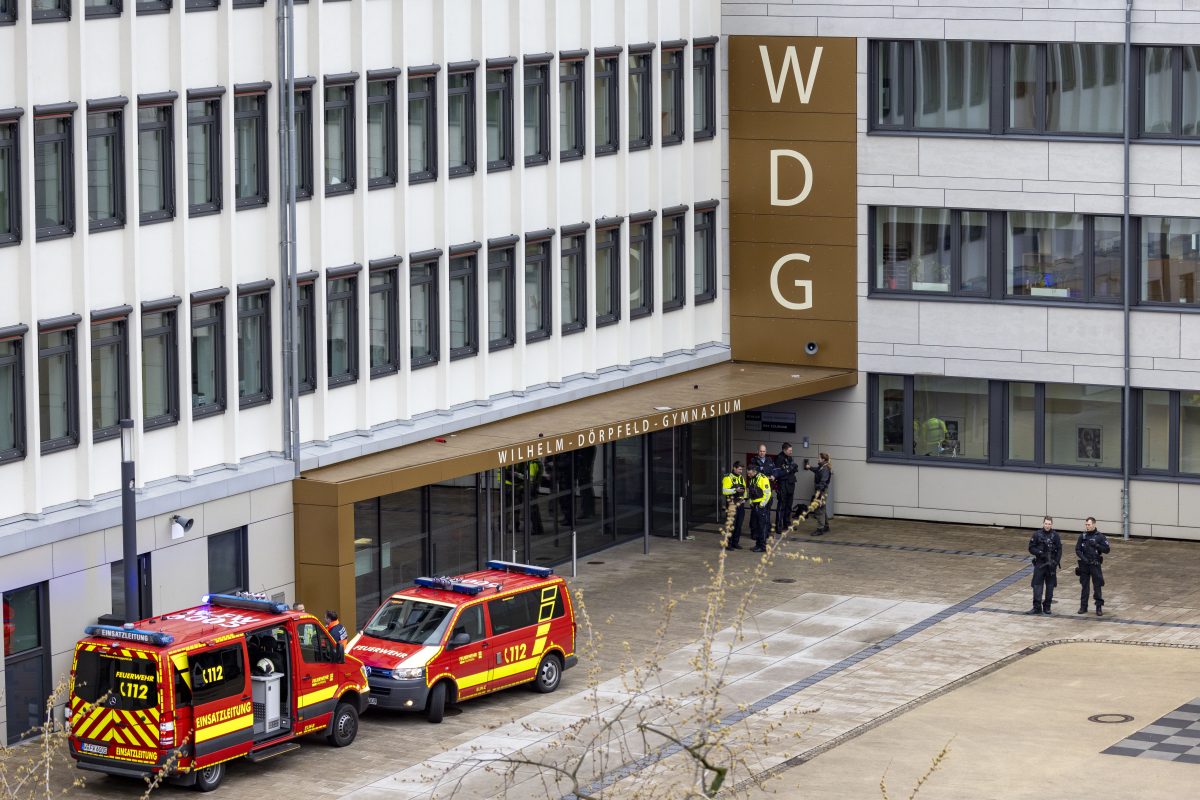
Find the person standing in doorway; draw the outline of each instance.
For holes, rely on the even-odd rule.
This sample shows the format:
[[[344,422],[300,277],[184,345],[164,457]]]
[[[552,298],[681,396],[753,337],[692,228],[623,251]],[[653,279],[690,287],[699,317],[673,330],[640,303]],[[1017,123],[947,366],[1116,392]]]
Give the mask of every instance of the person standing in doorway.
[[[778,496],[776,506],[775,533],[781,536],[789,525],[795,489],[798,466],[792,457],[793,448],[790,444],[785,442],[775,460],[775,467]]]
[[[726,515],[722,519],[722,524],[728,522],[731,504],[734,508],[732,522],[732,529],[728,534],[725,547],[730,550],[737,550],[742,549],[740,545],[740,533],[745,511],[746,482],[743,476],[743,468],[740,462],[734,461],[730,472],[723,476],[721,490],[723,505],[722,513]]]
[[[797,506],[793,511],[803,520],[816,513],[819,527],[809,535],[819,536],[829,532],[828,494],[832,478],[831,461],[829,454],[821,451],[816,465],[811,465],[807,458],[803,463],[803,468],[814,473],[814,494],[806,507]]]
[[[752,463],[747,470],[747,496],[751,509],[751,520],[750,527],[755,543],[754,552],[765,552],[770,523],[769,513],[768,509],[772,494],[769,478],[759,472],[756,464]]]
[[[1048,516],[1043,519],[1042,528],[1034,532],[1028,544],[1028,551],[1033,557],[1033,573],[1032,577],[1033,605],[1028,614],[1051,614],[1051,605],[1057,581],[1056,574],[1061,562],[1062,549],[1060,537],[1053,528],[1053,519]]]
[[[1085,521],[1085,531],[1078,538],[1075,550],[1079,562],[1076,572],[1081,582],[1081,601],[1077,614],[1087,614],[1088,607],[1089,583],[1092,588],[1097,616],[1103,616],[1102,608],[1104,604],[1102,589],[1104,582],[1102,569],[1103,555],[1110,552],[1110,546],[1105,536],[1097,529],[1095,518],[1090,516]]]

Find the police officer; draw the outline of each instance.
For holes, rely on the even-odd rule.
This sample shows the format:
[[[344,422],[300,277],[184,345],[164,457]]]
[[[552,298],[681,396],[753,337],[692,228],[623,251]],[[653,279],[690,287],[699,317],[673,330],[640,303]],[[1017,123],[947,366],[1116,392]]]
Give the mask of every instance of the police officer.
[[[1060,537],[1053,528],[1053,519],[1048,516],[1043,519],[1042,528],[1034,532],[1028,544],[1028,551],[1033,557],[1033,574],[1032,578],[1033,604],[1032,610],[1026,613],[1033,615],[1042,614],[1050,615],[1054,589],[1057,583],[1056,573],[1061,563],[1062,548]]]
[[[1085,532],[1079,536],[1075,549],[1079,562],[1076,572],[1081,582],[1081,596],[1080,607],[1076,614],[1087,614],[1089,582],[1093,591],[1097,616],[1103,616],[1102,607],[1104,603],[1101,588],[1104,584],[1102,569],[1103,555],[1110,552],[1110,546],[1105,536],[1097,530],[1095,518],[1089,516],[1085,521]]]
[[[751,521],[750,526],[752,535],[755,541],[753,552],[765,552],[770,523],[768,507],[771,499],[772,493],[769,479],[759,471],[755,463],[751,463],[747,469],[747,495],[751,508]]]
[[[752,458],[752,462],[757,468],[759,474],[765,477],[774,487],[775,473],[775,461],[768,453],[766,444],[760,443],[757,454]],[[771,520],[770,512],[770,503],[765,507],[768,512],[768,527]]]
[[[775,470],[778,495],[776,509],[776,518],[775,529],[776,533],[781,535],[787,528],[790,523],[790,515],[796,483],[796,474],[798,470],[798,466],[792,457],[793,448],[790,444],[785,442],[775,460]]]
[[[726,549],[731,550],[743,549],[740,545],[740,533],[745,511],[746,482],[743,476],[743,468],[740,462],[734,461],[730,472],[723,476],[721,490],[724,506],[721,513],[728,514],[728,507],[731,503],[735,508],[732,529],[728,535]]]
[[[815,512],[819,523],[818,529],[809,535],[819,536],[830,531],[827,497],[832,478],[831,461],[829,454],[821,451],[817,464],[812,466],[806,458],[803,463],[803,468],[814,473],[814,493],[806,508],[798,504],[793,511],[804,521]]]

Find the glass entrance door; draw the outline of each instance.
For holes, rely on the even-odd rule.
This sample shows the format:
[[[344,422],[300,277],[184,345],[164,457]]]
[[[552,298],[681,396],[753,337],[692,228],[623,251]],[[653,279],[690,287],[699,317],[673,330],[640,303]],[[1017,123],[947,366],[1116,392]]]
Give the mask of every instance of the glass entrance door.
[[[688,434],[687,425],[649,434],[650,440],[651,535],[678,538],[682,528],[686,526],[686,520],[680,518],[686,515],[688,504],[687,500],[689,463],[686,457]]]
[[[689,498],[688,513],[690,525],[718,523],[720,504],[720,481],[729,460],[726,450],[726,429],[729,421],[726,416],[692,424],[689,427],[690,444],[688,461],[689,469]]]

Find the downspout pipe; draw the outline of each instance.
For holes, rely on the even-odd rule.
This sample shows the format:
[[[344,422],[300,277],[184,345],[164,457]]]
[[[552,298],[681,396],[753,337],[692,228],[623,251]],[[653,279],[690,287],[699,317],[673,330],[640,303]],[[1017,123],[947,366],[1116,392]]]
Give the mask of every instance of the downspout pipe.
[[[1132,116],[1131,50],[1132,10],[1133,0],[1126,0],[1124,27],[1123,158],[1122,270],[1123,274],[1122,308],[1123,312],[1123,378],[1122,471],[1122,538],[1127,541],[1130,536],[1130,490],[1132,426],[1131,355],[1131,294],[1135,289],[1133,280],[1130,205],[1131,161],[1130,147]]]
[[[296,180],[297,176],[295,108],[294,0],[282,0],[281,4],[286,7],[286,89],[288,152],[288,189],[287,193],[288,233],[288,293],[289,305],[286,316],[286,324],[289,330],[289,368],[290,384],[287,389],[291,423],[291,453],[295,477],[300,477],[301,467],[299,388],[299,357],[296,339],[299,329],[297,259],[296,249],[297,211]]]
[[[299,476],[298,395],[295,349],[296,316],[295,249],[295,106],[294,95],[293,0],[281,0],[277,5],[276,29],[277,37],[277,69],[280,87],[278,107],[279,123],[279,203],[278,208],[280,284],[281,288],[282,370],[283,405],[281,410],[282,424],[282,447],[285,457],[293,462],[295,475]]]

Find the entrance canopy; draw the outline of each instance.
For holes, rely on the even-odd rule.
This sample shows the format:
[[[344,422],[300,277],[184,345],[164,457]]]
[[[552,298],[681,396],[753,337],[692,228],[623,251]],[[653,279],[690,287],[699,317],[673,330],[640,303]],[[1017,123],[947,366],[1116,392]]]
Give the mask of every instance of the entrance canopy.
[[[294,504],[336,507],[429,484],[721,416],[854,385],[857,381],[856,370],[737,362],[730,361],[647,382],[468,429],[444,436],[308,471],[293,483]]]

